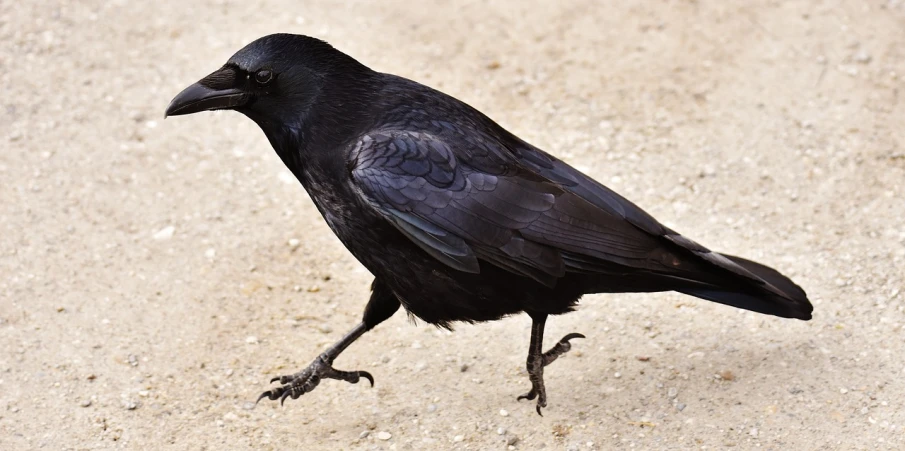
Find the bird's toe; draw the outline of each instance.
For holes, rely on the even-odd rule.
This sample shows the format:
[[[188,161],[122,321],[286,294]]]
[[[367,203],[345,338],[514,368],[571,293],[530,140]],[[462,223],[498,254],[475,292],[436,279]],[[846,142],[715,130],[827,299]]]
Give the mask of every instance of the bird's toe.
[[[297,399],[304,394],[313,391],[323,379],[332,379],[341,380],[355,384],[362,378],[367,379],[372,387],[374,383],[374,377],[366,371],[343,371],[334,369],[330,364],[328,359],[321,355],[307,367],[301,371],[292,375],[285,375],[272,378],[269,383],[279,382],[281,386],[264,392],[259,397],[256,403],[265,398],[274,401],[279,399],[282,406],[287,398]]]

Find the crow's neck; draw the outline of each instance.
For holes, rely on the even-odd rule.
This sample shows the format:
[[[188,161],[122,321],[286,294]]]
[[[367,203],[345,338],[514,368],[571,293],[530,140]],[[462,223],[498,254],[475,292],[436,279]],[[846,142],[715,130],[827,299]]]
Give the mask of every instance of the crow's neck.
[[[368,76],[353,80],[340,80],[322,87],[311,104],[292,119],[277,123],[273,122],[267,123],[258,122],[274,149],[289,169],[297,176],[307,171],[336,166],[345,166],[345,155],[341,152],[365,130],[373,120],[369,112],[375,110],[371,104],[379,87]]]
[[[339,175],[337,171],[343,171],[346,164],[345,152],[349,147],[374,120],[373,116],[375,96],[380,90],[380,85],[376,77],[359,75],[338,80],[321,87],[316,98],[308,108],[291,121],[283,123],[259,123],[277,153],[285,164],[300,180],[304,177],[316,177],[328,174]]]

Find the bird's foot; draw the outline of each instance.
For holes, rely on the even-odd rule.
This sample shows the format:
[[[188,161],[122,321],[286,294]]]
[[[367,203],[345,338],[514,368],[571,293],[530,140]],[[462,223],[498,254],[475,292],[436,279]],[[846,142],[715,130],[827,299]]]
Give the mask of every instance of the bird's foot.
[[[302,395],[311,391],[324,379],[334,379],[346,381],[355,384],[362,378],[367,379],[373,387],[374,378],[367,371],[342,371],[334,369],[331,364],[333,360],[323,354],[318,357],[305,369],[295,374],[282,376],[271,379],[271,383],[278,381],[282,386],[266,391],[260,395],[256,403],[265,398],[272,400],[280,399],[281,404],[288,398],[296,399]]]
[[[549,350],[541,354],[528,356],[527,365],[530,380],[532,387],[530,391],[522,395],[518,396],[517,400],[525,399],[530,400],[537,398],[536,409],[538,414],[542,416],[541,409],[546,407],[547,403],[543,374],[544,367],[548,365],[567,352],[572,348],[569,340],[577,338],[585,338],[584,335],[577,333],[570,333],[564,337],[555,345]]]

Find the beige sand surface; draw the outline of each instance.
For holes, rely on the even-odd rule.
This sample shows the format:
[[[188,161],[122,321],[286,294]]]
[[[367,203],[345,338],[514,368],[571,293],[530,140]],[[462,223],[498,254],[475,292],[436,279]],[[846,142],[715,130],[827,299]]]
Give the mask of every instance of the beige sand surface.
[[[904,449],[905,443],[905,81],[905,5],[901,0],[847,1],[468,2],[188,1],[155,2],[38,0],[0,5],[0,449],[508,449],[776,449]],[[674,294],[587,296],[576,313],[548,321],[548,341],[574,330],[588,336],[546,371],[550,402],[543,418],[514,398],[529,386],[523,368],[530,322],[525,316],[444,332],[397,315],[343,353],[337,367],[372,371],[376,387],[329,382],[294,403],[250,405],[274,375],[298,370],[359,320],[371,278],[338,242],[252,122],[233,112],[162,119],[163,108],[180,89],[221,65],[235,50],[256,37],[281,30],[322,37],[372,67],[419,80],[469,102],[527,140],[560,156],[628,197],[671,227],[713,248],[763,261],[791,275],[808,290],[816,308],[813,322],[765,317]]]

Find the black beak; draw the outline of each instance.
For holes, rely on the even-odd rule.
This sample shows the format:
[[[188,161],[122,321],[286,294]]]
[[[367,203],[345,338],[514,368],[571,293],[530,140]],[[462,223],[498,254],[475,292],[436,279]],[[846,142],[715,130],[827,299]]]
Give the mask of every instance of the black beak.
[[[247,93],[237,88],[216,89],[209,86],[220,84],[209,82],[217,79],[221,72],[229,71],[229,68],[225,68],[186,88],[173,99],[166,110],[164,117],[190,114],[198,112],[222,109],[230,109],[247,104],[250,98]]]

